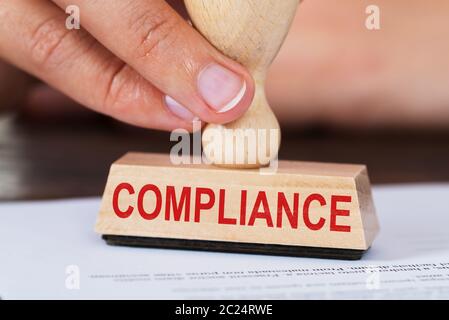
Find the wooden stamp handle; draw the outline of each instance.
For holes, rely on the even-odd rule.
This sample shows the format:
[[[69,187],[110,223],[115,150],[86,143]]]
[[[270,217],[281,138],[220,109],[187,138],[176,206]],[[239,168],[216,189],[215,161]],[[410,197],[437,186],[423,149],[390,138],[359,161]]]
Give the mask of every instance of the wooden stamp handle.
[[[266,99],[264,86],[267,70],[276,56],[287,34],[300,0],[185,0],[186,5],[193,23],[198,30],[221,52],[245,66],[252,74],[256,84],[256,91],[254,100],[246,114],[238,120],[226,125],[209,124],[203,132],[203,145],[206,155],[212,163],[221,166],[244,168],[256,168],[267,165],[271,160],[277,156],[280,144],[280,129],[279,124]],[[226,155],[235,155],[239,153],[244,155],[240,163],[229,163],[225,161]],[[253,130],[257,138],[256,145],[243,140],[248,138],[246,129]],[[216,151],[208,154],[207,150],[212,150],[210,143],[217,144],[217,137],[221,137],[220,156]],[[225,134],[224,129],[233,129],[234,135]],[[208,134],[213,130],[215,134]],[[235,139],[242,141],[236,142]],[[266,150],[257,150],[261,148]]]

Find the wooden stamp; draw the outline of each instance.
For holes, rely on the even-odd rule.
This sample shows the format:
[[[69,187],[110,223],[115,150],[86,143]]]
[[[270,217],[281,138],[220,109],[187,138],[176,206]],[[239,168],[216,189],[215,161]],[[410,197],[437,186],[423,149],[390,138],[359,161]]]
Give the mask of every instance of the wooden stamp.
[[[265,98],[264,87],[266,71],[279,50],[294,16],[299,0],[184,0],[194,24],[203,35],[222,52],[244,65],[251,71],[256,82],[256,93],[252,106],[242,118],[225,126],[209,124],[203,132],[203,149],[208,150],[217,145],[217,140],[209,139],[212,133],[223,133],[219,149],[204,154],[212,164],[173,165],[168,155],[129,153],[112,165],[95,229],[109,244],[285,255],[348,259],[359,259],[371,245],[378,231],[378,226],[366,168],[361,165],[330,164],[280,161],[275,174],[262,174],[259,168],[268,165],[277,155],[280,143],[279,125]],[[267,130],[278,135],[262,135],[267,141],[248,142],[245,130]],[[230,162],[222,161],[230,154],[241,154],[240,161]],[[228,129],[238,134],[225,135]]]
[[[274,128],[278,135],[264,144],[271,147],[265,150],[269,156],[265,158],[257,157],[255,162],[247,161],[231,167],[248,168],[256,168],[260,166],[267,165],[269,161],[277,156],[280,144],[280,131],[279,124],[268,103],[265,96],[265,80],[267,70],[276,56],[286,36],[295,15],[299,0],[246,0],[242,1],[228,0],[185,0],[189,14],[195,26],[215,47],[228,56],[242,64],[251,72],[256,84],[255,96],[252,104],[246,113],[238,120],[226,125],[209,124],[203,132],[203,146],[207,151],[209,131],[216,131],[221,132],[227,129],[244,129],[273,131]],[[231,150],[236,146],[223,134],[224,153],[241,152],[247,160],[248,145],[241,146],[242,150]],[[214,155],[207,154],[208,158],[216,165],[229,166]]]
[[[113,164],[110,171],[96,227],[97,232],[104,235],[106,240],[112,244],[142,245],[146,246],[244,252],[351,259],[358,259],[370,246],[378,230],[378,226],[372,199],[369,180],[365,166],[351,165],[280,161],[277,173],[272,175],[262,175],[258,169],[233,169],[207,165],[173,165],[167,155],[129,153]]]

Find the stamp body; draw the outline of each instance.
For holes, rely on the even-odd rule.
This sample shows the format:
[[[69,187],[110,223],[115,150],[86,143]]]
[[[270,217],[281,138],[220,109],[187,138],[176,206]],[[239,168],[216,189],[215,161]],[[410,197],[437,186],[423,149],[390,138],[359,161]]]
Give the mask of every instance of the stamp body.
[[[160,246],[165,242],[166,247],[187,247],[172,241],[177,240],[190,241],[188,247],[196,248],[194,241],[210,242],[210,250],[215,246],[218,251],[238,251],[249,252],[251,248],[259,253],[261,248],[255,249],[254,245],[271,246],[266,253],[294,255],[294,247],[367,251],[379,230],[371,193],[369,180],[365,166],[354,165],[280,161],[278,172],[271,174],[262,174],[256,169],[239,170],[205,165],[171,165],[168,155],[129,153],[113,164],[111,168],[95,230],[104,235],[112,243],[111,236],[134,237],[134,245],[144,244],[143,238],[156,239]],[[238,250],[236,244],[241,244],[242,250]],[[225,250],[228,242],[230,250]],[[150,241],[145,242],[151,247]]]

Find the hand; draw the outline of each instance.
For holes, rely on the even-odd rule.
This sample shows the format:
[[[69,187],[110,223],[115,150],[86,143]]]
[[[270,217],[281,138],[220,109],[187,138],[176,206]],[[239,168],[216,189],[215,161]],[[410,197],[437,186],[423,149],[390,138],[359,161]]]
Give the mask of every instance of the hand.
[[[179,128],[192,129],[192,119],[197,117],[205,122],[224,123],[237,119],[247,110],[254,96],[254,83],[250,75],[242,66],[221,54],[196,31],[164,0],[131,0],[109,1],[65,0],[1,0],[0,5],[0,20],[2,24],[0,31],[0,58],[33,75],[85,106],[137,126],[168,130]],[[65,9],[68,5],[77,5],[80,10],[82,28],[78,30],[67,29]],[[15,72],[4,66],[9,75]]]

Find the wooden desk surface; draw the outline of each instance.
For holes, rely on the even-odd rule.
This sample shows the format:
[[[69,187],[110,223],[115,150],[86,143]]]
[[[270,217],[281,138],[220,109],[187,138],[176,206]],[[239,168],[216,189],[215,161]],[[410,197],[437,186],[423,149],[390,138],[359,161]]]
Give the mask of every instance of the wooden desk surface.
[[[0,201],[11,200],[64,198],[62,197],[98,196],[102,194],[110,164],[128,151],[158,152],[168,153],[172,145],[169,140],[169,134],[165,133],[133,128],[99,116],[92,119],[52,120],[43,122],[0,116]],[[333,132],[314,129],[316,130],[284,131],[280,159],[367,164],[372,183],[440,182],[449,181],[449,132],[416,132],[390,133]]]

